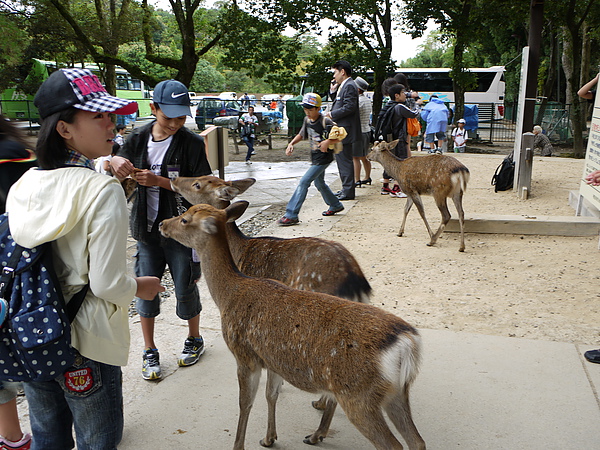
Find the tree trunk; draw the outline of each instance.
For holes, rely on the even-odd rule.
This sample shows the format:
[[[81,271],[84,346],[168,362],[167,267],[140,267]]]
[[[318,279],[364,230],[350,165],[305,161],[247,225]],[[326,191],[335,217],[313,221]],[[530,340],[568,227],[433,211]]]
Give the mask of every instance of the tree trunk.
[[[579,29],[572,23],[568,23],[564,30],[564,42],[562,59],[566,80],[566,102],[570,107],[570,115],[573,138],[573,152],[575,157],[583,157],[585,149],[584,150],[583,132],[585,125],[582,104],[577,94],[580,87],[581,61],[581,56],[582,38],[579,34]]]

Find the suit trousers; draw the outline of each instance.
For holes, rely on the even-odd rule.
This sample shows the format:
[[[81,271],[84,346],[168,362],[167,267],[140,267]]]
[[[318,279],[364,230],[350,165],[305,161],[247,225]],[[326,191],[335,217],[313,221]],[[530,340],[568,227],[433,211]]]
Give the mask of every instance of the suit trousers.
[[[337,165],[342,185],[342,194],[347,197],[351,198],[355,198],[355,182],[354,177],[353,154],[353,146],[353,143],[343,144],[343,151],[335,155]]]

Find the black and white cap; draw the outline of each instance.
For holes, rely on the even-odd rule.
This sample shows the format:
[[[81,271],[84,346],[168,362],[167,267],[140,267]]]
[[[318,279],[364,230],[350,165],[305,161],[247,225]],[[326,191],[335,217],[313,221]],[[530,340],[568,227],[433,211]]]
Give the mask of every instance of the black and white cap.
[[[38,109],[42,119],[71,107],[92,112],[109,112],[122,115],[127,115],[136,112],[138,108],[137,102],[130,100],[118,98],[110,95],[102,85],[97,76],[87,69],[71,68],[73,69],[60,69],[52,73],[44,82],[39,89],[34,99],[34,104]]]
[[[185,116],[191,116],[189,91],[185,85],[179,81],[171,79],[160,82],[155,86],[153,94],[153,102],[158,104],[162,112],[169,118],[173,118]]]

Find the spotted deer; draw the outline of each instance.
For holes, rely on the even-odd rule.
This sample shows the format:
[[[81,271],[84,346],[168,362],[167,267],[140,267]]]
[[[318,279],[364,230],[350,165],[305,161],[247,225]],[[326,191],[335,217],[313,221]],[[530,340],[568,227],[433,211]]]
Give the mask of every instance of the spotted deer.
[[[322,292],[359,302],[368,303],[372,289],[355,258],[344,246],[336,242],[312,237],[301,237],[289,239],[270,237],[251,238],[246,236],[235,223],[227,223],[227,232],[234,261],[242,272],[250,276],[272,278],[294,288]],[[230,181],[225,181],[212,175],[200,177],[180,177],[172,180],[171,185],[174,191],[180,194],[192,204],[209,204],[220,209],[227,207],[234,198],[243,193],[257,181],[252,178]]]
[[[367,157],[370,161],[378,161],[387,173],[398,183],[404,193],[408,196],[404,210],[404,214],[398,236],[403,236],[407,216],[414,202],[424,222],[430,237],[430,242],[426,245],[433,246],[444,230],[451,216],[447,206],[447,198],[452,198],[459,216],[460,234],[460,244],[459,251],[463,252],[465,248],[464,237],[464,211],[462,205],[462,198],[467,186],[470,175],[468,168],[452,156],[435,154],[423,157],[413,157],[402,160],[398,159],[391,151],[396,145],[398,141],[394,141],[390,143],[382,142],[376,143]],[[442,216],[441,222],[437,231],[433,233],[428,223],[421,198],[423,194],[432,195]]]
[[[162,234],[196,250],[199,255],[208,289],[220,312],[223,338],[237,361],[240,412],[233,450],[243,449],[250,410],[253,404],[263,368],[267,370],[267,389],[268,419],[266,435],[259,443],[269,448],[277,439],[275,411],[279,390],[284,379],[301,390],[327,395],[327,406],[317,430],[305,439],[305,443],[316,444],[326,436],[338,402],[356,428],[378,449],[403,449],[402,445],[385,422],[384,410],[411,450],[425,450],[425,444],[412,419],[408,391],[418,372],[421,345],[418,331],[399,317],[373,306],[350,301],[322,293],[293,289],[275,280],[249,277],[238,271],[230,251],[226,223],[240,218],[249,202],[239,201],[222,210],[205,204],[194,205],[180,216],[163,221],[159,226]]]

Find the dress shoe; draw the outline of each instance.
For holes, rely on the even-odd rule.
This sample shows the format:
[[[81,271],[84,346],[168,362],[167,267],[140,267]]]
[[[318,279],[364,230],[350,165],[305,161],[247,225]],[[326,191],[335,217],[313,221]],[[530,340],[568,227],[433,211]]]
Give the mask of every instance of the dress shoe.
[[[344,194],[341,195],[337,197],[340,201],[353,200],[355,199],[355,196],[348,196]]]

